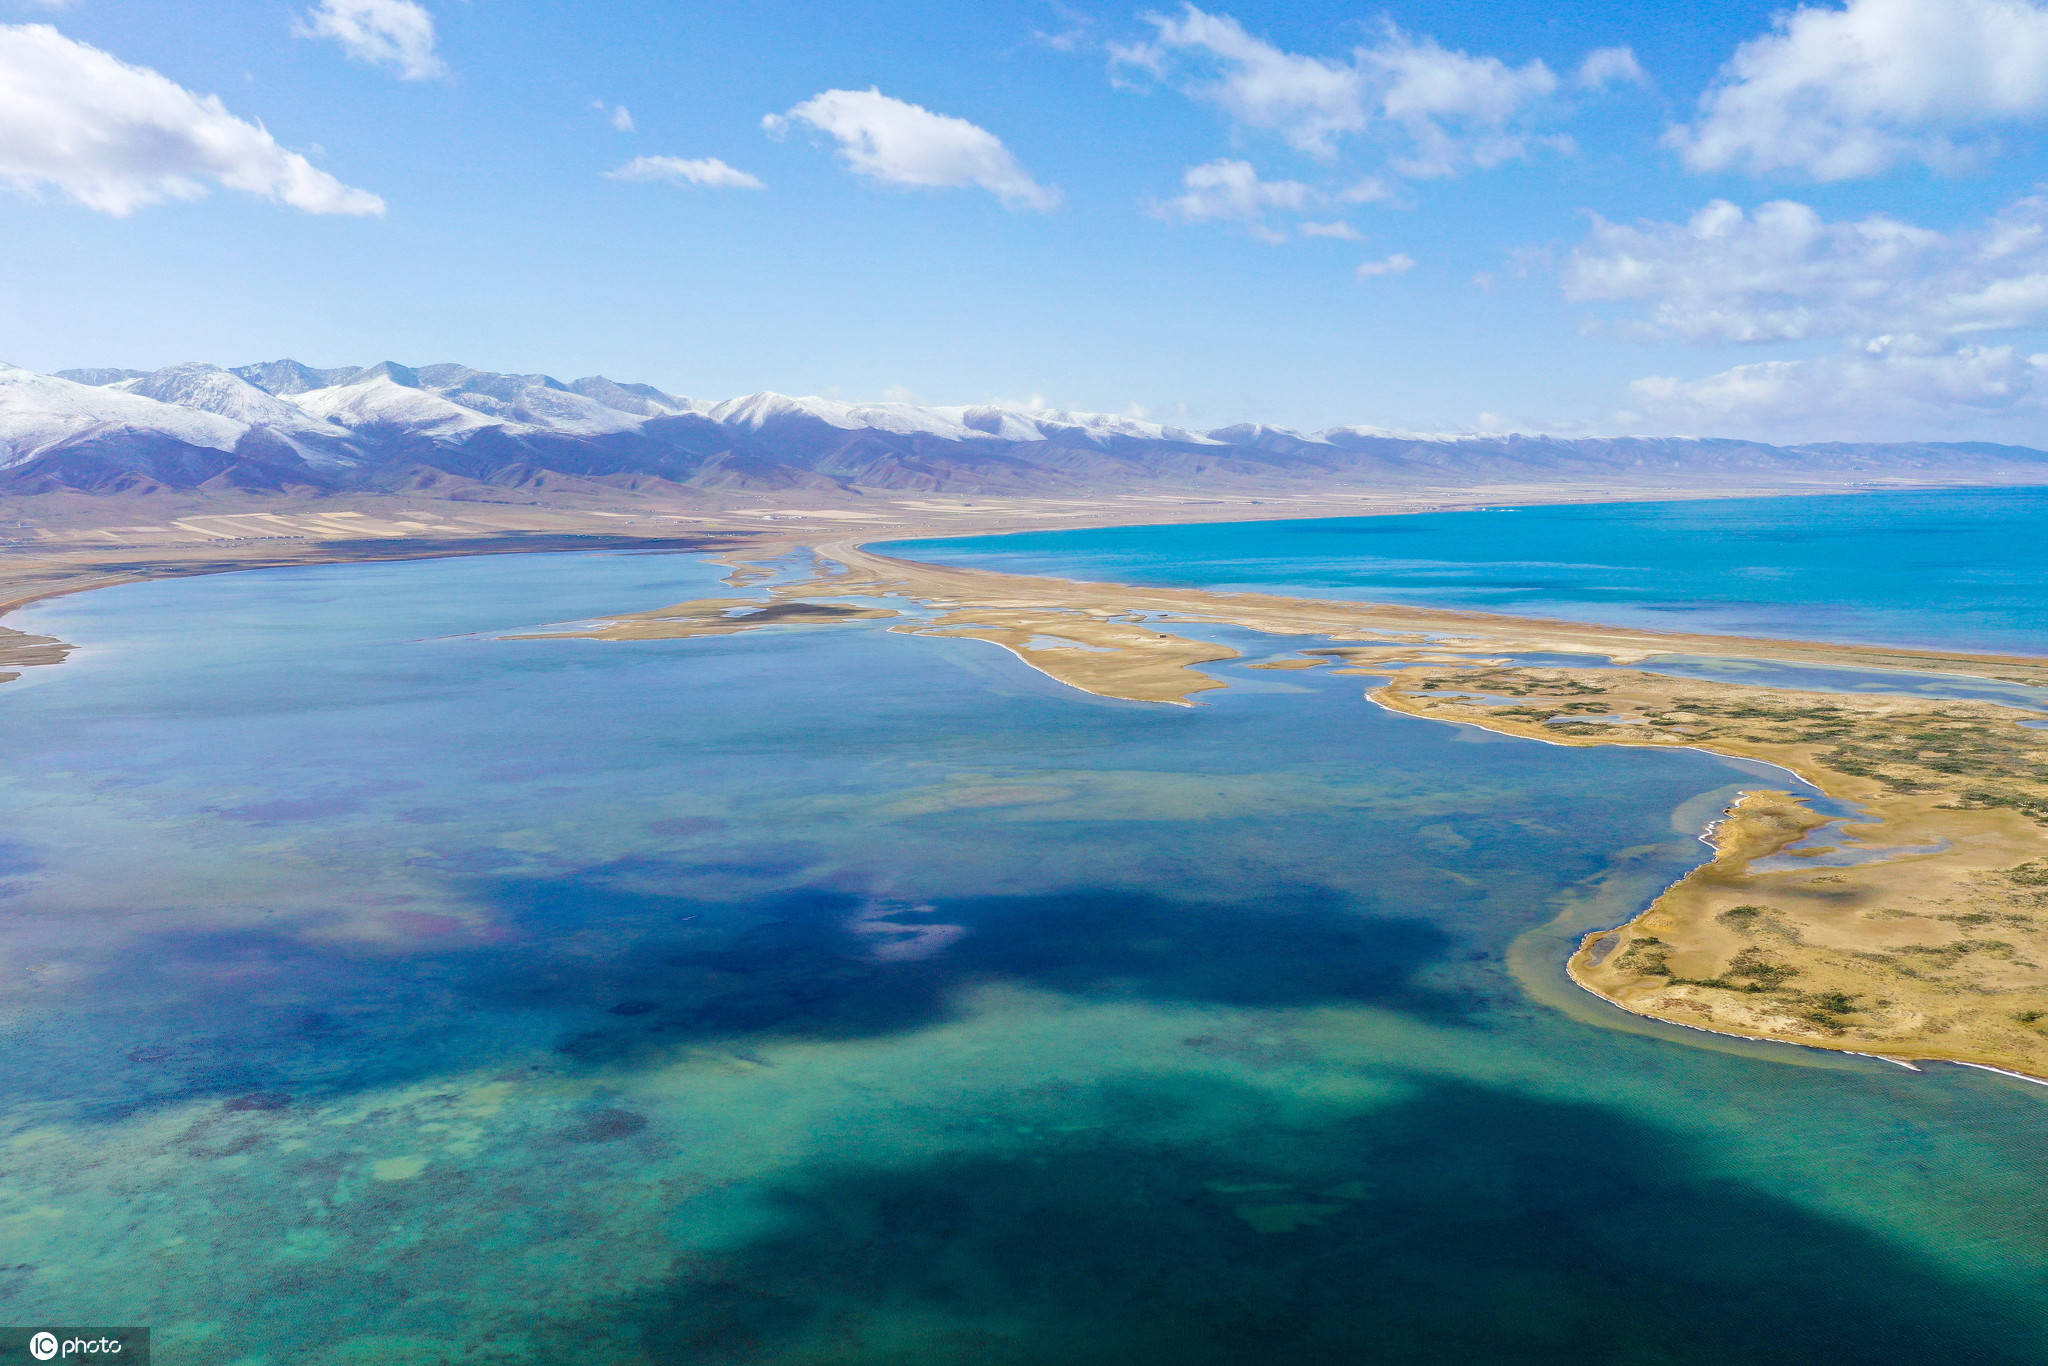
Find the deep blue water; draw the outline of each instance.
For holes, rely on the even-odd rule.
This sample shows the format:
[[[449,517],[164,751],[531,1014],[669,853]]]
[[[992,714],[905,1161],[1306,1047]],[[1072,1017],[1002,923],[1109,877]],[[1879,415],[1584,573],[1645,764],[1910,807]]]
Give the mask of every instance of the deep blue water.
[[[1621,919],[1704,854],[1695,834],[1748,774],[1702,753],[1561,749],[1395,715],[1363,703],[1360,679],[1218,666],[1237,686],[1188,709],[1106,701],[1061,688],[984,643],[890,635],[886,621],[636,645],[498,639],[504,632],[717,593],[717,569],[681,555],[573,555],[293,569],[134,585],[43,604],[11,623],[79,643],[80,654],[0,692],[0,1322],[150,1323],[165,1361],[226,1366],[423,1361],[629,1363],[1424,1363],[1807,1366],[1817,1361],[2032,1363],[2048,1309],[2044,1092],[2000,1077],[1721,1041],[1619,1015],[1568,985],[1557,968],[1578,929]]]
[[[2048,655],[2048,488],[1884,492],[1850,495],[1532,507],[1418,515],[1094,529],[888,543],[873,548],[906,557],[1010,572],[1153,585],[1281,593],[1505,612],[1663,629]]]

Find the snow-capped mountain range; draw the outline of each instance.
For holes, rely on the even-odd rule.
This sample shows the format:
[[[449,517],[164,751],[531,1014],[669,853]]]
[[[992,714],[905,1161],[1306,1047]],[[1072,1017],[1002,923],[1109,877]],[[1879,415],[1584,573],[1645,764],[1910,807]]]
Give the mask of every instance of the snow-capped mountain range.
[[[149,372],[107,369],[42,374],[0,364],[0,489],[18,493],[217,487],[308,492],[419,487],[424,483],[529,485],[555,474],[643,488],[650,480],[683,487],[1050,495],[1111,492],[1605,481],[1653,488],[1731,479],[1751,488],[1908,479],[1925,482],[2048,482],[2048,454],[2023,447],[1941,443],[1772,446],[1749,442],[1672,438],[1416,437],[1356,426],[1306,434],[1252,424],[1198,432],[1121,416],[1011,407],[854,403],[762,393],[720,401],[688,400],[643,384],[491,373],[453,364],[324,369],[285,359],[229,369],[195,362]]]

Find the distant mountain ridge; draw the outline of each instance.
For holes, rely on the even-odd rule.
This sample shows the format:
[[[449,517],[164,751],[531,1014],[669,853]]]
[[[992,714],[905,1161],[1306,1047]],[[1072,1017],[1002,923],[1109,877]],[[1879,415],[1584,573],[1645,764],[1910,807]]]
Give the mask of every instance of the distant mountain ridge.
[[[102,367],[47,375],[0,364],[0,491],[15,493],[227,488],[308,493],[431,488],[439,484],[532,487],[565,477],[619,487],[696,489],[1063,496],[1138,492],[1227,492],[1596,482],[1649,489],[1716,482],[1755,488],[1909,481],[1932,483],[2048,482],[2048,452],[1977,443],[1826,443],[1784,447],[1736,440],[1680,438],[1427,437],[1354,426],[1307,434],[1251,423],[1200,432],[1123,416],[1008,407],[855,403],[763,393],[719,401],[684,399],[650,386],[590,377],[566,383],[542,374],[498,374],[455,364],[315,368],[287,359],[229,368],[193,362],[150,372]]]

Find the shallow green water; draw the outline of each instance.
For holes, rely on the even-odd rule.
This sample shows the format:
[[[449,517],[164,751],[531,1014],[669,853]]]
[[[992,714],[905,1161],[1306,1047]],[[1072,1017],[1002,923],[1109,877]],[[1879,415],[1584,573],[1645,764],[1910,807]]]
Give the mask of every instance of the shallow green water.
[[[1062,690],[989,645],[889,635],[883,622],[634,646],[492,640],[500,631],[705,595],[717,571],[680,556],[591,554],[286,570],[126,587],[44,605],[13,623],[82,643],[75,659],[0,690],[0,1322],[150,1322],[166,1362],[1588,1362],[2035,1361],[2048,1304],[2046,1093],[2013,1080],[1711,1040],[1620,1016],[1560,983],[1570,925],[1619,918],[1702,855],[1694,833],[1746,775],[1704,754],[1564,750],[1388,714],[1362,700],[1360,680],[1259,672],[1193,710],[1118,703]]]

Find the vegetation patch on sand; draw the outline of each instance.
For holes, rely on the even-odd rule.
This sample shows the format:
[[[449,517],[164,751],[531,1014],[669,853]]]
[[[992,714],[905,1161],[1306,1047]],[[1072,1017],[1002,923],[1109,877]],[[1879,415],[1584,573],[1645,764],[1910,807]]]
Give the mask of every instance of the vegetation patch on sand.
[[[1746,792],[1709,834],[1716,857],[1668,890],[1629,925],[1588,936],[1569,963],[1574,981],[1635,1013],[1725,1033],[1885,1056],[1966,1061],[2048,1078],[2048,731],[2023,727],[2014,707],[1888,694],[1822,692],[1681,679],[1623,667],[1554,668],[1518,664],[1518,655],[1582,653],[1625,665],[1664,655],[1740,658],[1825,668],[1893,669],[2048,685],[2048,664],[2024,658],[1675,634],[1481,614],[1266,596],[1076,583],[913,564],[838,545],[823,548],[835,572],[769,590],[775,602],[901,596],[936,610],[890,627],[898,632],[989,640],[1064,683],[1107,697],[1179,703],[1228,684],[1198,666],[1239,657],[1235,649],[1176,633],[1176,624],[1216,623],[1321,639],[1299,654],[1389,681],[1372,696],[1390,709],[1560,744],[1689,747],[1776,764],[1859,811],[1844,821],[1815,810],[1788,786]]]
[[[1909,1058],[1957,1060],[2048,1077],[2048,733],[2018,726],[2012,709],[1983,703],[1795,692],[1739,685],[1708,685],[1631,671],[1482,668],[1460,672],[1404,671],[1375,697],[1394,709],[1562,743],[1688,746],[1772,762],[1862,809],[1858,816],[1835,822],[1789,790],[1747,791],[1710,831],[1715,855],[1624,927],[1587,936],[1570,961],[1579,983],[1637,1013],[1728,1033]],[[1520,700],[1506,707],[1454,694],[1512,689]]]

